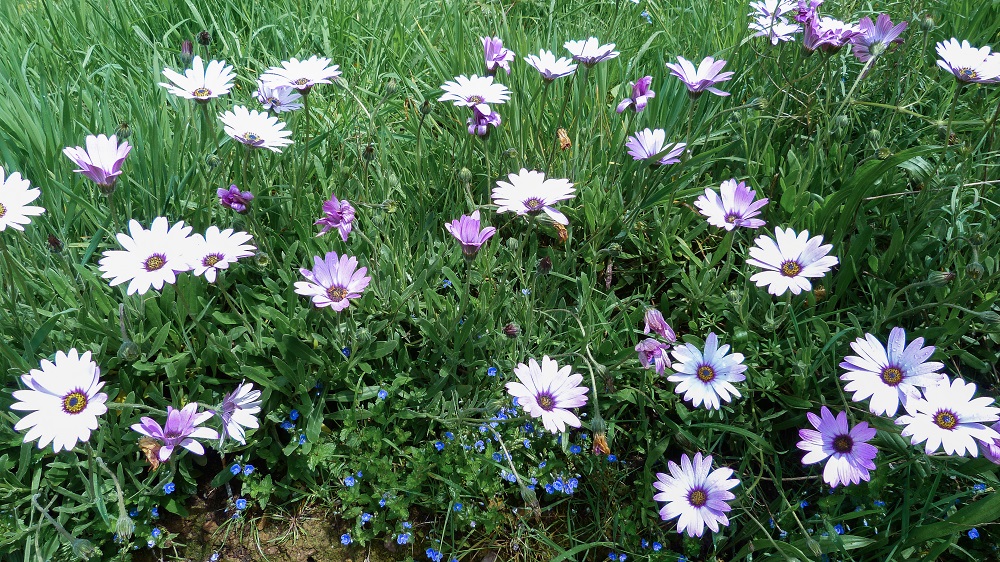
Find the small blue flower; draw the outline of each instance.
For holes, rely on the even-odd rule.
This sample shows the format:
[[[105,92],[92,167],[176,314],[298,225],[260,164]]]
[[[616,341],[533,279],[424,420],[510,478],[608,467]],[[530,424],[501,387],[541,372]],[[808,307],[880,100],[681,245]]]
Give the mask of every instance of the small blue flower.
[[[347,476],[344,481],[345,486],[349,487],[353,487],[355,484],[355,480],[353,476]]]
[[[512,403],[514,407],[515,408],[520,405],[517,397],[513,397],[512,402]],[[514,411],[515,416],[516,415],[516,411]]]
[[[238,464],[234,464],[230,467],[230,471],[233,476],[238,475],[241,471],[242,467]]]
[[[305,435],[303,434],[299,436],[298,443],[301,445],[306,443],[307,439]]]
[[[235,505],[236,509],[241,511],[247,508],[247,500],[243,498],[240,498],[235,501]]]
[[[485,425],[481,425],[479,428],[480,433],[485,433],[489,430],[488,429]]]
[[[403,533],[398,535],[397,540],[397,544],[403,545],[408,543],[410,538],[410,534],[408,533]]]
[[[363,475],[362,471],[359,470],[356,474],[356,475],[358,478],[362,478],[363,476]]]
[[[405,529],[410,529],[412,528],[412,524],[410,522],[406,521],[405,520],[402,524],[402,527]]]
[[[388,393],[385,389],[380,389],[377,395],[379,401],[380,400],[384,400],[388,397]]]
[[[568,479],[566,487],[566,491],[568,494],[572,494],[574,490],[578,487],[579,481],[576,477]]]
[[[147,546],[148,548],[152,548],[155,546],[155,542],[151,539],[147,541]]]
[[[493,460],[498,463],[503,461],[503,455],[499,452],[494,452],[492,456]]]
[[[571,445],[569,449],[570,453],[576,455],[581,453],[583,448],[579,445]]]
[[[383,507],[383,509],[386,505],[386,498],[384,497],[380,499],[379,503],[380,507]]]
[[[428,558],[434,562],[440,562],[443,558],[443,553],[432,548],[429,548],[425,551]]]
[[[659,552],[662,548],[662,544],[658,542],[653,542],[652,547],[653,551]]]
[[[243,472],[244,476],[248,476],[252,474],[255,470],[254,466],[249,464],[245,464],[243,468]]]
[[[157,506],[155,506],[151,508],[151,516],[155,518],[159,518],[159,511]]]
[[[450,431],[445,433],[445,438],[450,441],[454,440],[455,439],[455,435],[451,432]]]
[[[345,358],[350,358],[351,354],[351,349],[352,348],[344,346],[341,351]]]
[[[555,482],[553,482],[553,488],[557,491],[562,492],[564,489],[564,483],[561,478],[557,478]]]
[[[618,562],[625,562],[627,558],[627,555],[623,553],[620,553],[618,557]]]
[[[210,557],[210,562],[216,562],[218,561],[220,556],[218,552],[214,552]]]
[[[873,503],[874,507],[879,508],[884,508],[886,504],[885,503],[884,501],[880,500],[875,500]]]
[[[640,545],[642,549],[648,548],[649,544],[647,540],[645,539],[641,539],[641,541]]]
[[[173,493],[175,491],[176,487],[174,483],[172,482],[168,482],[170,483],[165,484],[163,489],[164,493],[168,495]]]
[[[128,511],[129,516],[134,518],[138,516],[139,513],[137,509],[133,508]]]
[[[360,518],[362,523],[366,523],[370,521],[372,519],[372,515],[366,512],[361,514]]]
[[[805,500],[802,500],[800,503],[800,508],[806,508],[808,505],[809,507],[809,502]]]
[[[614,552],[610,552],[608,556],[609,560],[617,560],[617,554]]]
[[[543,468],[546,466],[547,462],[545,461],[541,461],[538,466],[539,468]]]
[[[968,537],[973,540],[977,539],[980,535],[977,529],[973,528],[968,531]]]
[[[530,289],[526,288],[521,289],[521,293],[525,296],[529,296],[531,293]]]
[[[678,559],[678,562],[688,562],[686,556],[682,555],[680,555]]]
[[[292,409],[289,414],[289,418],[293,421],[296,421],[299,417],[299,413],[297,409]]]
[[[524,448],[529,449],[531,448],[531,443],[529,439],[525,439],[524,438],[523,443]]]
[[[611,454],[610,453],[607,457],[608,462],[609,462],[613,463],[617,461],[617,457],[615,455]]]
[[[771,529],[775,528],[775,523],[772,517],[769,520],[769,525]]]
[[[285,421],[284,421],[280,424],[280,428],[286,430],[290,430],[294,428],[294,424],[287,420]]]
[[[529,434],[533,433],[535,428],[534,427],[532,423],[528,422],[524,424],[523,429],[524,432]]]
[[[478,440],[474,445],[475,449],[479,452],[483,452],[485,449],[485,444],[482,440]]]
[[[546,493],[551,494],[555,493],[555,490],[552,484],[546,484],[544,487]]]
[[[452,282],[448,279],[444,279],[444,280],[442,283],[442,287],[444,288],[448,288],[452,286]]]
[[[437,451],[441,451],[443,450],[445,446],[443,442],[441,441],[436,441],[434,445],[434,446]]]
[[[354,541],[349,533],[346,533],[341,536],[341,543],[346,546],[350,544]]]
[[[843,535],[844,533],[844,527],[840,524],[834,525],[834,529],[838,535]]]
[[[515,483],[517,481],[517,477],[512,473],[507,473],[503,476],[507,481],[511,483]]]
[[[453,507],[454,512],[458,512],[462,511],[463,507],[463,504],[461,503],[455,503]]]
[[[151,532],[151,536],[155,539],[160,537],[162,533],[160,529],[158,528],[153,528]]]
[[[781,530],[779,534],[779,538],[784,539],[788,536],[788,535],[787,531],[783,530]]]
[[[498,369],[495,367],[489,367],[487,370],[487,375],[490,377],[495,377],[498,373]]]
[[[640,17],[642,17],[646,20],[648,24],[652,24],[652,20],[651,15],[645,10],[640,13]]]
[[[987,486],[983,483],[978,483],[974,485],[973,490],[979,492],[985,491]]]

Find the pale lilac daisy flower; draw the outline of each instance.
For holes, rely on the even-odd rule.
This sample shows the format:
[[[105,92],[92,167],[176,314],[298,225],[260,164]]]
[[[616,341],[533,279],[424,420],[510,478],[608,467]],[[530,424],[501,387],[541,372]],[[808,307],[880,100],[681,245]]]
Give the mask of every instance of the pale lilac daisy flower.
[[[979,443],[980,451],[986,459],[995,464],[1000,465],[1000,436],[990,441],[980,441]],[[989,427],[1000,434],[1000,420]]]
[[[256,94],[257,99],[264,109],[279,113],[294,111],[302,108],[303,104],[298,101],[302,99],[301,94],[290,86],[273,86],[260,81],[258,87]]]
[[[703,352],[694,345],[689,343],[677,347],[671,352],[677,363],[673,367],[675,374],[669,376],[668,381],[680,383],[675,387],[675,392],[684,394],[684,400],[691,401],[693,406],[698,407],[704,402],[706,408],[718,410],[722,407],[720,401],[730,402],[733,396],[740,397],[741,395],[732,383],[743,381],[747,378],[742,374],[748,367],[742,363],[745,357],[739,352],[727,356],[730,348],[728,344],[719,346],[717,337],[714,332],[707,335]]]
[[[862,18],[859,22],[860,34],[854,36],[851,40],[853,53],[861,63],[868,62],[873,56],[877,56],[885,52],[892,43],[902,43],[903,39],[900,36],[908,24],[904,21],[894,26],[889,15],[885,13],[878,15],[875,23],[868,17]]]
[[[501,67],[510,75],[510,70],[509,63],[515,58],[515,54],[511,50],[504,48],[502,40],[498,37],[480,37],[484,47],[484,56],[487,74],[494,75]]]
[[[586,40],[567,41],[564,46],[571,54],[574,60],[589,67],[593,66],[599,62],[609,60],[617,57],[620,53],[614,50],[615,43],[601,45],[596,37],[591,37]]]
[[[272,66],[259,79],[272,87],[285,86],[296,89],[303,95],[307,95],[313,86],[320,84],[330,84],[331,80],[340,76],[339,65],[330,65],[331,59],[324,57],[320,58],[314,55],[308,59],[300,61],[294,57],[287,61],[283,61],[280,66]]]
[[[281,152],[281,148],[290,145],[293,141],[287,138],[292,132],[284,128],[285,124],[276,117],[255,110],[251,111],[243,106],[236,106],[231,111],[227,111],[219,115],[219,119],[223,122],[225,131],[232,138],[248,146],[255,148],[266,148],[276,152]]]
[[[556,361],[544,355],[540,364],[533,358],[529,359],[528,364],[519,363],[513,371],[519,382],[510,382],[505,385],[508,393],[517,398],[518,405],[523,408],[527,414],[535,418],[541,418],[545,428],[554,434],[565,431],[567,425],[571,427],[581,427],[580,419],[569,410],[586,405],[588,388],[579,385],[583,378],[581,374],[572,372],[572,368],[569,364],[560,368]]]
[[[90,135],[86,138],[86,150],[82,147],[65,147],[63,153],[79,167],[75,172],[80,173],[97,184],[102,193],[107,195],[113,192],[118,177],[122,172],[122,165],[132,148],[127,141],[122,141],[120,145],[115,134],[109,137],[102,134],[98,136]]]
[[[518,174],[508,174],[510,182],[498,181],[492,192],[492,199],[498,207],[497,213],[514,212],[519,215],[533,215],[543,212],[555,222],[564,225],[569,225],[568,217],[553,207],[556,202],[573,198],[576,190],[567,179],[546,179],[544,173],[522,168]]]
[[[144,294],[151,288],[161,290],[165,283],[175,284],[177,274],[192,269],[186,258],[190,242],[189,235],[193,228],[180,221],[169,227],[166,217],[157,217],[153,222],[150,229],[146,230],[133,218],[129,223],[129,234],[117,233],[117,240],[124,250],[109,250],[104,252],[99,264],[104,278],[111,279],[110,286],[115,286],[129,281],[127,294]]]
[[[790,23],[785,17],[760,16],[749,24],[749,29],[755,31],[754,37],[766,37],[774,46],[781,42],[786,42],[794,40],[794,35],[802,30],[799,24]]]
[[[804,26],[803,44],[806,50],[811,52],[818,49],[828,53],[835,53],[850,42],[853,38],[861,33],[860,28],[856,25],[828,17],[810,19]]]
[[[990,397],[973,398],[977,386],[973,383],[966,383],[960,379],[953,379],[950,384],[943,384],[925,389],[923,398],[909,399],[905,405],[907,414],[896,419],[896,424],[905,426],[900,435],[904,437],[911,436],[911,444],[915,445],[926,441],[925,452],[930,454],[941,448],[946,454],[977,457],[979,452],[978,443],[990,444],[1000,438],[1000,433],[985,424],[998,421],[1000,409],[992,406],[994,399]]]
[[[723,182],[720,187],[721,195],[710,188],[706,188],[705,193],[695,201],[695,205],[699,208],[702,215],[706,216],[709,224],[731,231],[738,227],[755,229],[765,225],[765,221],[753,217],[759,215],[759,210],[768,203],[767,197],[754,202],[755,191],[747,187],[744,182],[731,179]]]
[[[775,238],[762,235],[755,240],[755,246],[750,249],[751,259],[746,260],[748,264],[765,269],[749,278],[759,287],[768,286],[768,292],[776,296],[781,295],[790,289],[796,296],[804,290],[811,290],[810,278],[821,277],[840,261],[836,256],[827,256],[833,245],[822,245],[823,236],[809,237],[808,230],[798,234],[790,228],[783,230],[779,227],[775,230]]]
[[[666,63],[666,67],[670,69],[672,75],[680,79],[687,87],[689,95],[693,97],[699,97],[703,92],[708,91],[720,96],[729,96],[730,94],[713,87],[718,83],[730,80],[735,73],[731,71],[721,72],[727,61],[723,60],[716,60],[712,57],[705,57],[696,70],[693,63],[678,55],[678,63]]]
[[[906,346],[905,329],[895,326],[890,333],[887,346],[883,346],[875,336],[866,333],[864,338],[859,338],[850,344],[856,355],[848,356],[839,366],[848,371],[839,378],[849,383],[845,386],[845,391],[854,393],[852,400],[858,402],[870,398],[869,410],[876,415],[895,416],[901,402],[904,406],[909,399],[920,398],[918,387],[928,389],[947,382],[947,376],[940,372],[944,367],[944,363],[927,361],[935,351],[935,346],[923,346],[924,338],[918,337]]]
[[[644,320],[645,324],[644,329],[645,334],[652,332],[671,342],[676,342],[676,335],[672,327],[668,324],[660,311],[654,308],[648,308],[644,314]]]
[[[972,47],[968,41],[964,40],[960,43],[954,37],[949,40],[936,43],[936,50],[940,59],[936,62],[940,67],[952,73],[960,82],[973,83],[988,83],[996,81],[1000,76],[1000,56],[991,53],[991,49],[987,46],[980,48]]]
[[[40,197],[40,190],[36,188],[31,188],[29,181],[23,178],[19,172],[15,172],[5,177],[5,170],[0,166],[0,233],[8,227],[16,230],[23,231],[23,225],[31,224],[30,216],[37,216],[43,213],[45,209],[37,206],[27,205]]]
[[[625,145],[628,150],[628,154],[632,156],[634,160],[653,160],[653,164],[662,165],[667,165],[681,162],[679,158],[686,149],[686,143],[665,144],[665,131],[661,129],[652,130],[647,128],[629,137]]]
[[[807,411],[807,418],[815,430],[807,429],[799,429],[800,440],[796,446],[807,453],[802,460],[803,465],[814,464],[826,460],[823,476],[825,482],[834,488],[839,485],[858,484],[861,480],[870,481],[869,471],[877,469],[873,461],[877,453],[877,448],[867,443],[876,435],[876,430],[869,427],[866,422],[861,422],[851,428],[848,423],[846,412],[841,412],[836,416],[824,405],[821,409],[821,417]]]
[[[211,225],[204,235],[197,233],[190,236],[186,258],[195,276],[204,276],[208,282],[214,283],[218,272],[227,268],[239,259],[252,256],[256,247],[245,243],[251,240],[251,235],[245,232],[236,232],[232,229],[219,230],[217,226]]]
[[[314,224],[323,226],[322,230],[316,236],[318,237],[335,228],[339,231],[343,241],[347,241],[349,235],[352,230],[355,217],[355,208],[346,200],[338,200],[334,194],[331,194],[331,198],[323,203],[322,209],[324,216],[316,221]]]
[[[466,257],[470,258],[476,255],[484,243],[496,233],[496,228],[492,227],[481,228],[480,215],[479,210],[475,210],[471,216],[463,215],[458,219],[445,224],[445,228],[461,243],[463,253]]]
[[[798,3],[794,0],[757,0],[750,2],[750,8],[756,11],[756,13],[751,13],[750,17],[780,17],[786,14],[797,11]]]
[[[240,214],[244,214],[248,211],[250,203],[254,198],[253,194],[248,191],[242,191],[234,184],[227,189],[221,188],[217,189],[217,195],[220,200],[220,204]]]
[[[818,7],[823,4],[824,0],[798,0],[798,10],[795,19],[798,23],[806,23],[810,20],[816,18],[818,14]]]
[[[575,72],[577,65],[572,63],[571,59],[563,57],[556,59],[553,53],[542,49],[538,55],[528,55],[524,59],[529,65],[538,70],[542,77],[546,82],[550,82],[558,78],[571,75]]]
[[[204,455],[205,451],[203,445],[195,439],[211,440],[220,438],[218,432],[213,429],[199,426],[214,415],[212,411],[197,412],[198,404],[192,401],[179,411],[167,405],[167,417],[165,425],[161,426],[158,422],[149,417],[142,417],[141,422],[130,426],[134,431],[152,438],[163,444],[158,453],[158,459],[162,462],[167,461],[176,447],[182,447],[197,455]]]
[[[191,69],[186,70],[183,75],[167,68],[162,71],[163,75],[173,84],[161,83],[159,85],[167,88],[169,92],[177,96],[202,102],[206,102],[210,99],[229,93],[233,86],[233,81],[236,77],[232,65],[226,65],[225,61],[211,60],[206,68],[200,56],[194,56]]]
[[[644,368],[653,367],[658,375],[665,375],[665,369],[671,367],[671,361],[668,354],[670,345],[651,338],[646,338],[638,343],[635,347],[640,362]]]
[[[253,387],[252,383],[241,384],[231,393],[225,396],[217,412],[223,424],[223,430],[220,439],[224,440],[227,436],[244,445],[246,444],[244,428],[255,429],[259,427],[257,416],[261,409],[261,392]]]
[[[682,454],[680,466],[672,461],[668,461],[668,468],[671,474],[657,473],[653,487],[660,492],[653,496],[653,500],[666,503],[659,511],[661,519],[665,521],[678,517],[677,529],[679,533],[687,532],[689,537],[702,536],[706,526],[714,532],[719,532],[720,526],[729,526],[727,514],[731,509],[727,502],[736,497],[729,490],[740,484],[739,479],[731,478],[733,470],[724,466],[712,471],[712,455],[703,456],[700,452],[695,454],[693,462],[687,454]]]
[[[314,267],[312,271],[303,268],[299,271],[307,281],[295,282],[295,293],[312,298],[315,307],[329,307],[338,312],[348,308],[351,299],[361,298],[361,292],[367,287],[371,280],[367,275],[367,267],[357,268],[358,262],[356,257],[344,255],[340,256],[335,252],[328,252],[324,258],[314,256]]]
[[[628,107],[633,107],[636,113],[641,112],[647,107],[648,100],[655,97],[655,92],[650,89],[652,80],[652,76],[644,76],[637,81],[631,84],[632,95],[625,99],[617,106],[616,111],[620,113],[624,112]]]
[[[454,81],[447,82],[441,86],[444,93],[438,101],[451,101],[457,106],[464,106],[477,109],[483,115],[489,115],[492,111],[489,104],[503,104],[510,98],[510,92],[504,84],[494,83],[494,76],[488,76],[480,77],[476,75],[469,77],[462,75],[456,77]]]

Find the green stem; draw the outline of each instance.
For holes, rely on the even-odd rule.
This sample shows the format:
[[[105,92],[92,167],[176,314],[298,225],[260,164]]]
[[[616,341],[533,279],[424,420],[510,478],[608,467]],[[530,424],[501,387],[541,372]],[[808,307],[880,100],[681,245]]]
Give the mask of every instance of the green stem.
[[[833,118],[835,120],[837,116],[839,116],[846,106],[850,101],[853,94],[863,78],[869,70],[878,57],[873,55],[867,62],[857,77],[838,108]]]
[[[953,91],[953,95],[949,110],[945,136],[942,153],[942,165],[947,157],[948,146],[949,147],[954,115],[959,97],[964,85],[960,82],[956,81],[957,86]]]

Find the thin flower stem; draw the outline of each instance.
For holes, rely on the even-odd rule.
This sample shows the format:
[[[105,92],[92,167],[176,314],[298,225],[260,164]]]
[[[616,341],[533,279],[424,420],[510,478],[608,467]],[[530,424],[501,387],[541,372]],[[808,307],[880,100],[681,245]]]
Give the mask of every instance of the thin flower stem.
[[[865,77],[867,73],[878,57],[877,55],[871,57],[867,62],[857,77],[841,103],[833,117],[833,120],[842,113],[844,109],[849,103],[853,94],[859,85],[863,77]]]
[[[954,115],[959,97],[964,85],[956,80],[957,85],[952,92],[952,100],[948,112],[948,116],[942,152],[942,165],[944,164],[947,157],[947,153],[950,142]]]

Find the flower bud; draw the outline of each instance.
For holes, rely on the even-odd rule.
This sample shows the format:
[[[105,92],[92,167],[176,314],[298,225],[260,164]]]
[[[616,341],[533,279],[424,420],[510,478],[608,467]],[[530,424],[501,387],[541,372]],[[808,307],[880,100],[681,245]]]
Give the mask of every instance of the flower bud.
[[[517,159],[519,155],[517,150],[514,148],[509,148],[502,154],[506,157],[513,160],[513,159]]]
[[[520,328],[514,323],[512,322],[507,324],[503,328],[503,332],[505,336],[512,339],[517,337],[520,333]]]
[[[58,238],[54,235],[50,234],[47,239],[48,244],[51,252],[56,253],[60,253],[63,248],[63,242]]]
[[[931,286],[938,287],[942,287],[947,285],[955,278],[955,274],[949,271],[932,271],[928,276],[928,282]]]
[[[425,116],[431,113],[432,107],[429,100],[425,100],[422,104],[419,109],[420,113]]]
[[[212,41],[212,36],[207,30],[203,30],[197,34],[197,40],[200,45],[205,46],[209,46]]]
[[[186,67],[192,63],[193,57],[193,42],[190,40],[184,40],[182,43],[180,57],[181,62],[182,66]]]
[[[459,170],[458,175],[458,179],[464,184],[469,184],[473,179],[473,174],[468,168],[464,167]]]
[[[734,344],[739,345],[745,344],[748,341],[749,337],[748,331],[745,328],[739,327],[734,330],[733,335],[733,340]]]
[[[921,20],[919,24],[920,30],[925,33],[932,31],[936,27],[935,21],[931,15],[927,14]]]
[[[258,267],[265,268],[269,266],[270,262],[270,258],[266,252],[258,251],[255,255],[255,261]]]
[[[885,160],[892,156],[891,150],[886,147],[880,147],[876,152],[876,157],[881,160]]]
[[[545,256],[538,262],[537,267],[537,273],[541,275],[546,275],[550,273],[552,269],[552,262],[551,257]]]
[[[122,343],[117,352],[117,356],[126,363],[133,363],[142,355],[138,345],[127,339],[122,342]]]
[[[985,235],[981,232],[975,232],[968,236],[967,239],[970,244],[974,246],[981,246],[985,241]]]
[[[115,134],[118,138],[118,140],[123,141],[129,138],[132,134],[132,130],[127,122],[123,121],[116,130]]]
[[[384,85],[384,93],[385,97],[392,97],[396,92],[398,87],[397,83],[394,79],[390,78]]]
[[[979,319],[986,323],[994,325],[1000,324],[1000,315],[995,312],[991,311],[986,311],[979,314]]]
[[[869,140],[874,143],[878,143],[881,139],[881,133],[878,129],[874,129],[869,130],[868,135]]]
[[[966,276],[973,280],[978,280],[983,276],[984,272],[984,268],[981,263],[977,261],[973,261],[966,266],[965,271]]]
[[[210,154],[206,156],[206,163],[209,168],[213,170],[222,164],[222,160],[214,154]]]

